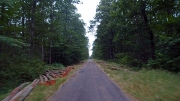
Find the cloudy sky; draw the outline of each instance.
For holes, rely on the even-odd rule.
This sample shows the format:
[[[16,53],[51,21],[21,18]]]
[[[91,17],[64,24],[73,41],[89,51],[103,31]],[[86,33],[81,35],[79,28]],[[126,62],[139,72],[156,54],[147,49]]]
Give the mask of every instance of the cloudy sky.
[[[93,16],[94,18],[96,12],[96,8],[100,1],[101,0],[79,0],[84,3],[82,4],[80,4],[76,5],[76,6],[78,10],[77,12],[81,14],[82,17],[80,18],[83,19],[86,24],[85,29],[86,27],[86,31],[88,31],[88,26],[90,25],[89,22],[91,20],[93,20]],[[94,34],[96,33],[86,33],[86,35],[89,39],[89,47],[90,45],[89,52],[91,56],[92,53],[92,49],[91,51],[93,42],[95,39]]]

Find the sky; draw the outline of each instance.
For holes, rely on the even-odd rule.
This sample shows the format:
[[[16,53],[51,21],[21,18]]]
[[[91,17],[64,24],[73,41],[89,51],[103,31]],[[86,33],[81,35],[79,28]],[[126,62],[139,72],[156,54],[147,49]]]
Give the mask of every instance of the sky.
[[[88,31],[88,27],[90,24],[89,22],[91,19],[92,21],[96,13],[96,8],[100,1],[101,0],[81,0],[80,1],[84,3],[82,4],[80,4],[76,5],[77,9],[77,11],[80,15],[81,13],[81,19],[83,19],[86,24],[85,29],[86,27],[86,32]],[[91,57],[92,53],[92,45],[95,39],[95,33],[86,33],[86,35],[89,39],[89,54]]]

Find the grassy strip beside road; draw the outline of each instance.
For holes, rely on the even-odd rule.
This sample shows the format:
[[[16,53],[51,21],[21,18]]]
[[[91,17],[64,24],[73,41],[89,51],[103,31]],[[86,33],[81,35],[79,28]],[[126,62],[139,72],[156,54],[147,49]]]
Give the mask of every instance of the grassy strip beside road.
[[[108,63],[104,61],[97,60],[93,60],[98,64],[98,66],[102,68],[107,75],[112,79],[128,94],[132,96],[136,99],[140,101],[179,101],[180,97],[180,75],[176,74],[172,74],[172,73],[160,70],[150,70],[144,69],[137,72],[133,71],[129,71],[131,70],[127,67],[123,65],[112,63]],[[121,68],[118,70],[111,70],[111,67]]]
[[[55,84],[51,86],[41,85],[37,85],[36,87],[25,100],[26,101],[44,101],[54,93],[56,92],[54,91],[57,91],[61,85],[69,79],[75,72],[76,71],[81,67],[82,67],[83,63],[82,63],[72,66],[76,69],[72,69],[66,77],[61,78],[57,78],[56,80],[56,84]]]

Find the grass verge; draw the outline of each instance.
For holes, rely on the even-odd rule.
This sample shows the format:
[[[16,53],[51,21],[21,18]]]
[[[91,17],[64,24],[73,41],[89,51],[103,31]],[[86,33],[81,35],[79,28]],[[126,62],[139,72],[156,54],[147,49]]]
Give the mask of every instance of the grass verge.
[[[180,75],[171,73],[166,71],[160,70],[149,70],[145,69],[138,71],[131,71],[127,66],[113,63],[108,63],[104,61],[97,60],[93,60],[98,64],[99,67],[103,69],[105,73],[119,85],[123,90],[125,92],[129,95],[135,98],[135,100],[142,101],[179,101],[180,97]],[[120,70],[112,70],[109,68],[114,67],[120,68]]]
[[[7,97],[10,93],[4,93],[6,94],[1,94],[0,97],[0,101]]]

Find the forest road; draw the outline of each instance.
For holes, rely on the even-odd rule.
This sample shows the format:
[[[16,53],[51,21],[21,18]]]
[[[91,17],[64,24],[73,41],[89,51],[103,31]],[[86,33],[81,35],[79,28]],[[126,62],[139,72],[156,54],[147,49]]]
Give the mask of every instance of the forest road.
[[[88,60],[86,64],[77,71],[66,83],[62,85],[62,87],[58,89],[58,91],[54,93],[51,97],[46,100],[49,101],[131,101],[131,99],[127,97],[115,83],[109,79],[105,73],[91,60]]]

